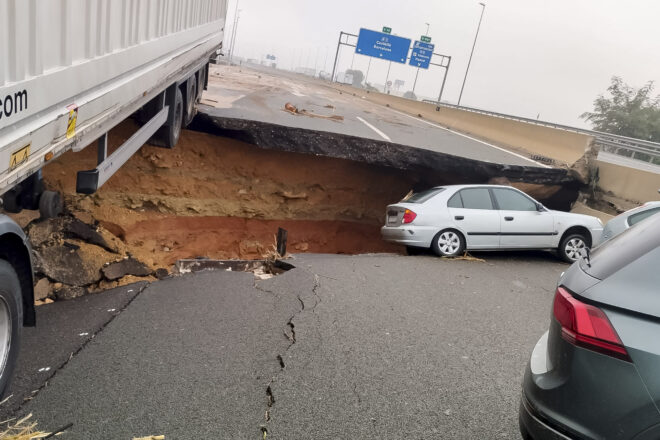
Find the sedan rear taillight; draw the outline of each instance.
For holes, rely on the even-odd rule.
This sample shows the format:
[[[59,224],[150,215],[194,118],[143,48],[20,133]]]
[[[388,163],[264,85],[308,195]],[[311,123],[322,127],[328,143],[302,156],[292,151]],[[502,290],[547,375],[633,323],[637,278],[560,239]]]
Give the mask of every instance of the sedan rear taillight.
[[[406,209],[404,213],[402,223],[405,224],[411,223],[416,217],[417,215],[416,213],[408,209]]]
[[[596,307],[579,301],[563,288],[559,286],[554,299],[553,312],[554,316],[560,324],[562,338],[572,344],[626,361],[632,362],[618,335],[604,312]]]

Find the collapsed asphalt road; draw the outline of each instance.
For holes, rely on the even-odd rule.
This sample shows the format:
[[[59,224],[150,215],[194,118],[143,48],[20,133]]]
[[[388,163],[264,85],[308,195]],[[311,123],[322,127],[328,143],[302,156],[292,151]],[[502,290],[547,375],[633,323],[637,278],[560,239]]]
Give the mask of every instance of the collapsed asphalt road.
[[[485,254],[487,262],[442,260],[434,257],[298,255],[293,261],[297,268],[274,278],[256,281],[251,273],[211,271],[151,283],[52,376],[45,386],[20,408],[19,415],[32,412],[41,429],[50,430],[73,422],[63,439],[116,438],[162,434],[169,438],[265,438],[289,439],[372,438],[517,438],[517,408],[523,369],[536,339],[546,330],[556,277],[566,267],[549,254],[541,253]],[[33,370],[46,361],[34,362],[47,344],[57,347],[57,342],[37,334],[62,334],[62,340],[78,337],[79,329],[66,327],[71,320],[85,321],[89,317],[80,311],[77,317],[26,330],[32,343],[24,347],[20,364]],[[51,356],[69,355],[69,345]],[[64,308],[77,302],[52,304]]]
[[[531,159],[526,151],[516,152],[446,128],[438,124],[371,102],[353,94],[343,93],[322,82],[309,80],[296,75],[270,69],[256,71],[235,67],[215,66],[210,70],[209,85],[199,108],[200,112],[190,129],[235,139],[268,150],[298,153],[348,160],[398,172],[404,171],[414,182],[415,192],[439,185],[469,183],[482,183],[504,178],[553,209],[568,210],[576,198],[586,176],[575,170],[562,167],[550,167]]]

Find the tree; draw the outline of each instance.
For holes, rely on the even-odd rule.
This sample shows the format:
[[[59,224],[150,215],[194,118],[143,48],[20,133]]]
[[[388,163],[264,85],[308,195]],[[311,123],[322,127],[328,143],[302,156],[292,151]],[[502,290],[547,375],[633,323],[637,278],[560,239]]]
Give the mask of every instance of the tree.
[[[624,83],[620,77],[614,76],[610,85],[607,89],[609,96],[600,95],[594,102],[594,112],[584,112],[580,117],[590,122],[595,130],[645,140],[660,142],[660,98],[652,96],[654,85],[653,81],[647,82],[643,87],[636,89]]]

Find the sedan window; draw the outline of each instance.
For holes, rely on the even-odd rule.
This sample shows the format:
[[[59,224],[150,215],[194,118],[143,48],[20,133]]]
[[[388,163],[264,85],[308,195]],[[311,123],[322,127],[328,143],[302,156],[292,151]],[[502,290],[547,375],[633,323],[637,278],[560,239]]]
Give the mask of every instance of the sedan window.
[[[493,206],[491,197],[487,188],[468,188],[460,191],[460,195],[463,202],[463,207],[469,209],[477,209],[492,210]]]
[[[450,208],[463,208],[463,203],[460,194],[460,192],[458,192],[455,194],[448,200],[447,205]]]
[[[526,211],[536,211],[537,209],[536,203],[524,195],[514,190],[498,188],[493,188],[492,190],[499,206],[499,210]]]
[[[645,211],[632,215],[628,218],[628,222],[629,226],[632,226],[649,217],[659,212],[660,212],[660,208],[652,208],[654,209],[649,209]]]

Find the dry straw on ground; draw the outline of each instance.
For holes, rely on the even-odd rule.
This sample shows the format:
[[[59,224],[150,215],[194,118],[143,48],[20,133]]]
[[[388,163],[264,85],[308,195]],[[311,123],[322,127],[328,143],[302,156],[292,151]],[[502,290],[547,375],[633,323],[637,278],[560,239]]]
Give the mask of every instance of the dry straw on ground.
[[[49,433],[36,430],[37,423],[30,420],[33,414],[30,414],[19,420],[14,422],[15,419],[11,419],[0,423],[1,428],[0,437],[1,440],[25,440],[50,438],[54,436]]]

